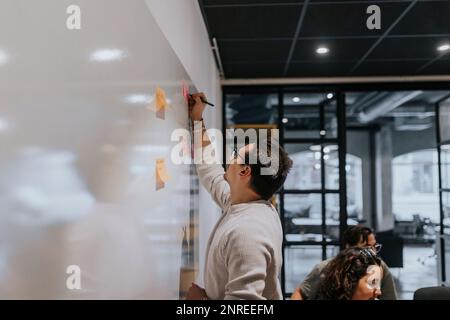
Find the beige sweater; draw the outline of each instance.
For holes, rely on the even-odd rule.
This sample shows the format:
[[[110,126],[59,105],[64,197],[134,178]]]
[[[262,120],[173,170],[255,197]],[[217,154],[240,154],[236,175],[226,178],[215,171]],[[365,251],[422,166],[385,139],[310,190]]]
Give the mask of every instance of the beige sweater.
[[[231,205],[230,200],[230,188],[224,177],[224,171],[221,165],[217,164],[210,165],[204,164],[198,164],[197,169],[200,181],[212,196],[215,202],[222,208],[223,212],[212,231],[207,245],[204,274],[205,288],[208,298],[216,300],[227,299],[282,299],[279,278],[282,261],[282,229],[278,213],[269,201],[260,201]]]

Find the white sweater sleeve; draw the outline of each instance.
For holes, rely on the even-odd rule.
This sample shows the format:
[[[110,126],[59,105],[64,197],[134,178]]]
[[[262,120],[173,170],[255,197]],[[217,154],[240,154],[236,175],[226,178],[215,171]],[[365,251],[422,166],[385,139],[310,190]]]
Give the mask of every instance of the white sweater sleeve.
[[[221,164],[214,162],[214,158],[211,156],[214,146],[211,144],[206,147],[202,148],[202,151],[197,152],[203,152],[203,161],[199,164],[197,164],[197,172],[201,183],[211,195],[214,201],[223,209],[224,209],[228,206],[230,198],[230,188],[228,183],[224,177],[225,172]]]

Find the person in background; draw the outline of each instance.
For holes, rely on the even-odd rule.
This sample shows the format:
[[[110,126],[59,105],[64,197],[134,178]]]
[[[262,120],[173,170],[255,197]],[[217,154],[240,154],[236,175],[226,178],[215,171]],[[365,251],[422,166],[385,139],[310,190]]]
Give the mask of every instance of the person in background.
[[[318,288],[318,300],[376,300],[382,294],[381,283],[383,275],[383,271],[381,267],[381,261],[376,252],[369,248],[363,248],[353,247],[342,251],[325,266]]]
[[[381,250],[381,245],[376,242],[375,235],[371,229],[361,225],[356,225],[348,228],[343,236],[344,248],[372,248],[377,253]],[[304,300],[308,299],[312,300],[318,298],[318,291],[320,280],[323,275],[323,270],[332,259],[328,259],[318,263],[294,292],[291,297],[292,300]],[[381,259],[381,267],[383,271],[383,277],[381,283],[381,293],[380,300],[397,300],[397,294],[394,279],[387,265]]]

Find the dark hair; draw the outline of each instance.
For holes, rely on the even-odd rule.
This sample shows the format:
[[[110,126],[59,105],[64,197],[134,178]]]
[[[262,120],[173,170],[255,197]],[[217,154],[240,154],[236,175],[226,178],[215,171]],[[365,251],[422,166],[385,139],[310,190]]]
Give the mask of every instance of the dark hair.
[[[283,185],[292,166],[292,161],[282,147],[276,142],[274,142],[268,139],[254,145],[257,146],[251,151],[247,151],[245,157],[247,162],[254,157],[256,163],[247,164],[251,167],[251,171],[250,188],[258,194],[265,200],[269,200]],[[274,157],[278,157],[278,166],[272,174],[261,174],[262,168],[270,168]],[[274,150],[278,154],[271,154]],[[268,161],[262,161],[262,159],[266,160]]]
[[[343,242],[345,248],[345,246],[352,247],[357,246],[361,241],[367,244],[369,235],[374,233],[373,232],[370,228],[361,225],[358,225],[350,227],[344,232],[343,237]]]
[[[358,248],[349,248],[342,251],[326,265],[323,271],[319,285],[319,289],[318,294],[320,299],[329,300],[351,300],[358,286],[358,281],[367,274],[367,268],[371,265],[376,265],[380,266],[381,261],[373,250],[365,248]]]

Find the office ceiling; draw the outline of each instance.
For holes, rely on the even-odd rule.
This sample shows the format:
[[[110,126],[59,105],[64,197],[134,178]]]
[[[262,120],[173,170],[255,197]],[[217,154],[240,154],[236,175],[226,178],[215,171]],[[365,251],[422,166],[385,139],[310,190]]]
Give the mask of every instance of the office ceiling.
[[[367,1],[339,0],[330,1],[310,0],[199,0],[210,38],[216,38],[224,71],[225,78],[310,77],[422,75],[441,75],[450,74],[450,50],[442,51],[436,50],[440,46],[450,43],[450,1],[420,0],[411,1],[401,0]],[[371,15],[366,13],[367,6],[377,4],[381,10],[381,30],[369,30],[366,25],[366,20]],[[328,53],[320,55],[315,52],[321,46],[329,49]]]

